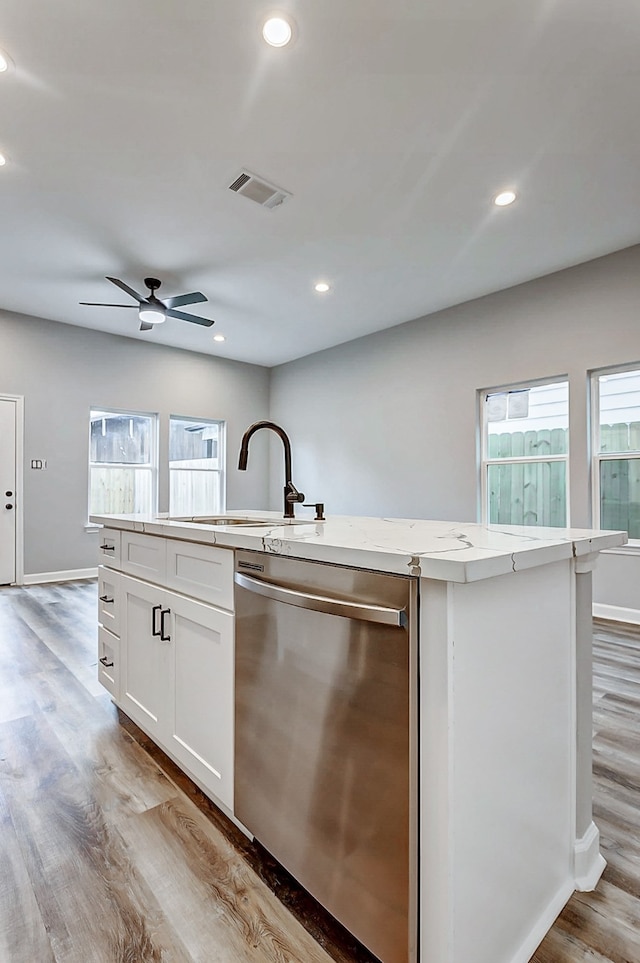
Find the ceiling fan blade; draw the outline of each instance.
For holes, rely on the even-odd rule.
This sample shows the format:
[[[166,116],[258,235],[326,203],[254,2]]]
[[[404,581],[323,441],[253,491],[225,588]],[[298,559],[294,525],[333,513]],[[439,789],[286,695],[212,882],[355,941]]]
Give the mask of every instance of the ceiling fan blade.
[[[170,308],[166,313],[168,317],[174,318],[207,326],[212,326],[215,322],[212,320],[206,319],[182,312],[176,311]]]
[[[125,283],[119,279],[107,276],[106,279],[113,283],[132,297],[139,302],[145,301],[147,300],[145,296],[140,295]]]
[[[208,300],[206,296],[200,292],[193,292],[191,293],[173,297],[165,298],[164,302],[167,308],[173,308],[196,303],[205,302]]]
[[[139,329],[140,331],[144,331],[151,330],[154,326],[153,324],[143,321],[141,321]]]
[[[97,306],[106,306],[122,308],[134,308],[139,309],[139,305],[123,304],[104,303],[92,302],[78,302],[82,305]]]

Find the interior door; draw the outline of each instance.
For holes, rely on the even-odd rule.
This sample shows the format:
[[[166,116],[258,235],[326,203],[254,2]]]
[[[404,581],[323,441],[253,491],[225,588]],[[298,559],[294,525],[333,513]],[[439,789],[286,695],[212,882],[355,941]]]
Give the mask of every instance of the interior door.
[[[0,584],[7,584],[15,582],[16,576],[16,505],[15,501],[17,473],[16,466],[16,420],[17,406],[15,401],[0,398]]]

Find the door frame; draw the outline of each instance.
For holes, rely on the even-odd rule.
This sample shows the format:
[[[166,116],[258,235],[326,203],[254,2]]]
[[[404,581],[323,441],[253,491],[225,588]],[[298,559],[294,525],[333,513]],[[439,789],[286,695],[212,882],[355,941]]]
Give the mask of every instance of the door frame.
[[[15,585],[22,585],[24,581],[24,525],[23,502],[24,480],[24,396],[16,395],[0,392],[0,400],[15,403],[16,422],[15,427],[16,431],[15,460],[16,473],[15,484],[15,500],[16,512],[15,523],[16,527],[15,548]]]

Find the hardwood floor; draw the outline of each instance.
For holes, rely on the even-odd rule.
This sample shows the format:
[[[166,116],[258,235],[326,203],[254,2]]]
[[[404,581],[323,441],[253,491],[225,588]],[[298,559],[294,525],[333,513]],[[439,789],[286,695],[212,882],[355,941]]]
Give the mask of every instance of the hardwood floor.
[[[371,963],[375,959],[319,907],[264,850],[248,841],[129,719],[117,711],[96,680],[96,585],[92,581],[0,590],[0,963],[310,963]],[[608,866],[595,893],[574,895],[535,955],[531,963],[638,963],[640,959],[640,629],[597,622],[594,637],[594,749],[595,813]]]
[[[594,621],[594,698],[593,725],[594,819],[600,830],[602,852],[608,864],[595,892],[574,894],[533,958],[532,963],[638,963],[640,959],[640,628],[616,623]]]

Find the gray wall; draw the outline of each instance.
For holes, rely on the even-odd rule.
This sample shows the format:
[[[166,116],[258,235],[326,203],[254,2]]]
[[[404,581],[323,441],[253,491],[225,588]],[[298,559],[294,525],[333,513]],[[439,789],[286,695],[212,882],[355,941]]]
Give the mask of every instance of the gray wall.
[[[597,367],[640,361],[640,245],[614,254],[272,369],[270,416],[290,433],[294,451],[293,480],[312,500],[325,500],[327,513],[399,516],[474,521],[477,517],[477,389],[566,374],[570,382],[570,477],[571,525],[590,528],[587,371]],[[639,557],[604,556],[595,577],[595,600],[640,610]],[[277,507],[282,471],[274,458],[271,471],[272,507]]]
[[[0,312],[0,392],[25,397],[24,548],[25,574],[88,568],[96,565],[98,535],[84,532],[87,519],[89,410],[93,406],[160,413],[161,417],[160,464],[167,464],[168,414],[226,420],[228,445],[227,508],[267,508],[268,444],[258,437],[252,445],[250,470],[240,474],[235,468],[241,435],[248,424],[268,415],[269,371],[265,368],[220,359],[25,316]],[[160,473],[159,510],[168,510],[168,472]],[[47,458],[47,471],[33,471],[28,467],[32,458]]]

